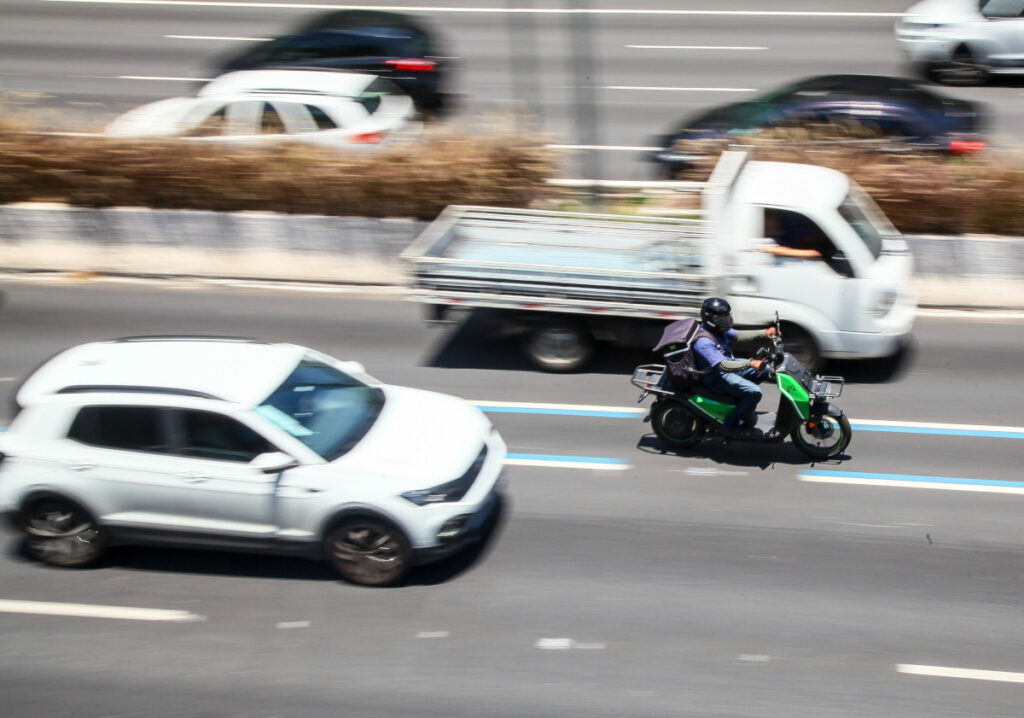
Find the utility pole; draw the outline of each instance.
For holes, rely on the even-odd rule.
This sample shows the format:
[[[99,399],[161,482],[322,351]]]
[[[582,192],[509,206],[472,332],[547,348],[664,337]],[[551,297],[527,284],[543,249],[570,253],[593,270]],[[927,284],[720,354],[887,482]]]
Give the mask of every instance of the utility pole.
[[[597,94],[599,68],[593,51],[590,6],[590,0],[566,0],[568,29],[570,41],[570,53],[571,75],[575,89],[575,123],[579,144],[589,146],[581,154],[580,168],[584,179],[596,181],[601,179],[601,162],[599,150],[592,149],[600,144],[599,130],[600,122]],[[594,184],[591,188],[590,201],[593,206],[601,203],[600,190]]]
[[[507,13],[509,38],[511,46],[511,62],[513,86],[513,95],[516,101],[517,122],[522,116],[522,124],[526,130],[539,130],[543,128],[544,121],[541,97],[541,82],[536,35],[536,23],[533,0],[506,0],[506,6],[511,12]]]

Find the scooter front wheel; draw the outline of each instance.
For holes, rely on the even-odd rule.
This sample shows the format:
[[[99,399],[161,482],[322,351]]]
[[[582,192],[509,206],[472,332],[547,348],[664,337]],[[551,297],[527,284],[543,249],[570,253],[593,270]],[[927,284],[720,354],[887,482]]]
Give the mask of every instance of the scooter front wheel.
[[[816,419],[801,423],[793,429],[790,436],[799,449],[813,459],[827,459],[841,454],[848,446],[852,438],[852,428],[845,414],[826,413]]]
[[[652,428],[659,439],[674,448],[683,448],[693,445],[703,437],[705,430],[704,420],[693,414],[678,402],[669,400],[659,402],[652,407],[651,418]]]

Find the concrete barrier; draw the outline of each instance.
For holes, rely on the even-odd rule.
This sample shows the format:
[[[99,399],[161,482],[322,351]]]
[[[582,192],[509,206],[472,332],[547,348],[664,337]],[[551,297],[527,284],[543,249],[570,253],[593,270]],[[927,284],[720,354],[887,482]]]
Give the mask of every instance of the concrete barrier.
[[[0,269],[30,271],[69,271],[154,276],[192,276],[360,284],[400,284],[404,278],[397,256],[429,223],[410,220],[251,213],[227,213],[136,208],[91,209],[58,205],[0,205]],[[929,307],[1024,308],[1024,238],[907,236],[915,258],[915,272],[920,304]]]

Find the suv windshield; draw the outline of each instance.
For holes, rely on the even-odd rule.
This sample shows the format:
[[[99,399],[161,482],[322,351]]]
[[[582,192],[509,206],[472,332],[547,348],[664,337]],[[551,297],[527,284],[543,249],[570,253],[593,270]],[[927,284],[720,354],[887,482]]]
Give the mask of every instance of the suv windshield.
[[[351,450],[369,430],[378,417],[384,402],[382,390],[367,385],[320,361],[305,358],[280,387],[271,394],[256,410],[261,416],[298,439],[327,461],[331,461]]]

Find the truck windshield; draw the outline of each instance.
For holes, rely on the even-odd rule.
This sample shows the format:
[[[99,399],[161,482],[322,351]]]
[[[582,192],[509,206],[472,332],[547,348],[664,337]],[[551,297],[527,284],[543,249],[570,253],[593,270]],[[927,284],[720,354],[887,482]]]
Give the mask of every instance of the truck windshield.
[[[888,221],[874,205],[873,201],[861,190],[857,186],[852,186],[850,192],[838,208],[839,214],[855,231],[876,260],[881,255],[884,235],[896,233]]]
[[[304,359],[278,389],[273,392],[255,411],[264,418],[296,438],[326,460],[331,461],[341,456],[354,447],[370,429],[378,417],[384,402],[384,395],[380,389],[366,385],[329,365],[313,359]]]

